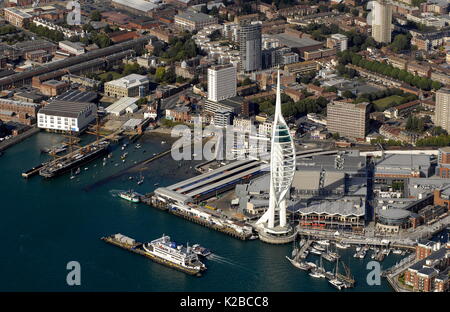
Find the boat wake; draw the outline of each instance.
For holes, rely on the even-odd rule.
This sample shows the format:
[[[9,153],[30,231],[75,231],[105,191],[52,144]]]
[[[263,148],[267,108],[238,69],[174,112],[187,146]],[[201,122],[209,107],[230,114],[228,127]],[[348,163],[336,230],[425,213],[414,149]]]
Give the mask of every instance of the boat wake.
[[[206,257],[209,261],[217,262],[217,263],[226,265],[230,265],[249,272],[255,275],[258,275],[258,272],[251,270],[244,266],[238,263],[234,262],[227,258],[220,256],[216,254],[212,253]]]

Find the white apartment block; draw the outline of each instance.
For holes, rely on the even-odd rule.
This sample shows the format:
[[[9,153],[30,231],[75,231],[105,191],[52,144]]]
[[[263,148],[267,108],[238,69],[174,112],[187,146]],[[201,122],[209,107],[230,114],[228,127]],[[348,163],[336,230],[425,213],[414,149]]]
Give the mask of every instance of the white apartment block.
[[[236,68],[232,64],[215,66],[208,69],[208,100],[216,102],[230,98],[236,96],[237,82],[237,77]]]

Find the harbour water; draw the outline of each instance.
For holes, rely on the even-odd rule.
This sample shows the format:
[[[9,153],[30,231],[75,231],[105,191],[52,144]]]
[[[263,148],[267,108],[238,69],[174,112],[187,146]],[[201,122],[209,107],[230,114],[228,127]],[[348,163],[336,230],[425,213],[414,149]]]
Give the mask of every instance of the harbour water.
[[[132,189],[140,193],[147,193],[159,186],[169,185],[194,175],[193,162],[184,162],[179,165],[168,155],[148,165],[143,172],[146,181],[138,186],[139,172],[127,173],[113,179],[104,179],[138,161],[169,148],[170,138],[163,138],[168,144],[161,144],[161,137],[147,135],[138,141],[143,147],[137,150],[132,143],[123,152],[119,145],[114,148],[112,159],[108,159],[104,167],[101,158],[81,168],[81,173],[72,180],[69,174],[49,180],[36,176],[28,180],[21,178],[22,172],[40,163],[50,156],[40,154],[40,149],[62,142],[63,136],[42,132],[7,150],[0,158],[0,227],[2,235],[2,250],[0,260],[0,291],[337,291],[323,279],[314,279],[305,272],[293,267],[284,257],[291,255],[292,245],[274,246],[255,241],[241,241],[143,204],[134,204],[120,199],[115,195],[118,190]],[[213,250],[214,254],[210,260],[204,260],[209,270],[200,278],[187,275],[102,242],[99,237],[119,232],[141,241],[148,241],[167,234],[180,243],[198,243]],[[364,261],[353,258],[354,248],[340,251],[342,260],[349,266],[356,281],[356,287],[344,291],[393,291],[384,278],[379,286],[369,286],[366,281],[367,273],[366,264],[371,260],[369,254]],[[68,261],[78,261],[81,266],[81,286],[68,286],[66,282]],[[401,260],[402,256],[390,254],[382,263],[382,267],[386,268]],[[129,153],[125,164],[120,159],[120,154]],[[316,256],[310,256],[307,260],[315,262],[320,259]],[[332,268],[331,264],[324,260],[328,270]]]

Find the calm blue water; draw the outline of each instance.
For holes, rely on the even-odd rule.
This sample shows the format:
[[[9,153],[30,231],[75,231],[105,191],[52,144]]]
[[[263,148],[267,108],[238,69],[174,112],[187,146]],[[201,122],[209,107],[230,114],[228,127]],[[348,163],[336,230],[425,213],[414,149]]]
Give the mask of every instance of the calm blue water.
[[[103,167],[101,159],[89,164],[76,179],[70,180],[68,174],[48,181],[37,176],[25,181],[19,174],[43,161],[47,156],[40,154],[39,150],[64,140],[59,134],[40,133],[6,151],[0,158],[0,215],[1,242],[3,246],[0,259],[0,291],[234,291],[336,291],[324,280],[315,280],[306,273],[291,266],[284,256],[291,254],[292,246],[270,246],[257,241],[241,241],[211,230],[143,204],[133,204],[114,197],[114,191],[132,188],[141,193],[153,191],[156,182],[161,186],[169,185],[195,174],[191,163],[185,163],[180,167],[168,156],[150,164],[144,173],[145,181],[140,187],[135,183],[139,173],[133,173],[135,180],[129,180],[130,173],[85,191],[87,187],[128,166],[134,161],[145,159],[158,152],[168,148],[168,144],[162,146],[160,137],[152,136],[141,139],[142,149],[126,148],[130,155],[124,165],[119,159],[121,149],[113,150],[114,160]],[[205,261],[208,267],[207,273],[201,278],[193,277],[152,262],[145,258],[102,242],[99,237],[118,232],[130,236],[140,241],[149,241],[166,233],[179,242],[199,243],[213,250],[218,259]],[[364,268],[369,259],[357,260],[352,257],[354,250],[341,251],[342,259],[350,266],[358,287],[347,291],[392,291],[384,279],[381,286],[368,286],[365,281],[368,271]],[[66,283],[66,264],[73,260],[81,263],[81,286],[70,287]],[[400,260],[401,256],[391,255],[383,263],[383,267],[388,267]],[[317,257],[311,255],[310,261],[318,261]]]

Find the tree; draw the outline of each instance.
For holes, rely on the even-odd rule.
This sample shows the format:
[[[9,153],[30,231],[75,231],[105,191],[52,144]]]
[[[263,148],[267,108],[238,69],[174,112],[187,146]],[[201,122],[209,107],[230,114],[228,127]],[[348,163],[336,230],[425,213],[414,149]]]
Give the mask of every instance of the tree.
[[[410,41],[407,35],[401,34],[400,34],[396,36],[395,37],[393,41],[390,45],[391,49],[395,52],[397,53],[403,50],[411,49],[410,48]]]
[[[155,80],[156,82],[160,82],[163,81],[165,74],[166,71],[164,67],[158,67],[156,70],[155,76]]]
[[[347,98],[354,98],[355,96],[351,91],[347,90],[342,93],[342,97]]]
[[[93,21],[100,21],[101,19],[101,13],[97,10],[96,10],[92,12],[90,18]]]

